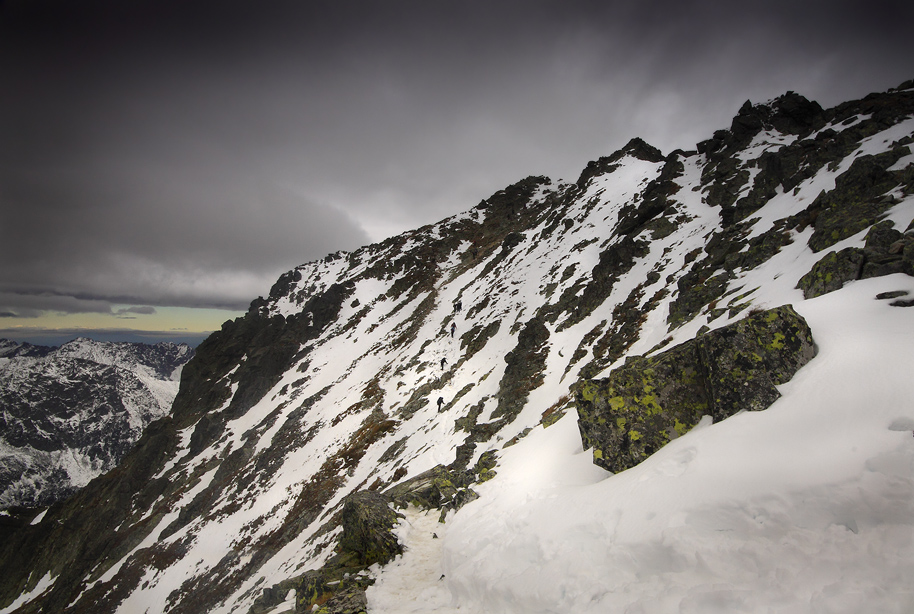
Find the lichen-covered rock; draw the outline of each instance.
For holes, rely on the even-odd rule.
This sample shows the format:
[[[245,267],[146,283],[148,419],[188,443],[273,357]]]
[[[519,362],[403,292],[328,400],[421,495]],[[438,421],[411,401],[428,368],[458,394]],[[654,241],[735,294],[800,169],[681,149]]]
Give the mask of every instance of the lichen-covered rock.
[[[411,504],[426,510],[439,509],[444,512],[457,508],[478,497],[469,487],[470,483],[474,481],[475,475],[473,471],[461,471],[447,468],[441,464],[427,471],[393,486],[383,493],[388,498],[399,507],[405,507]]]
[[[277,607],[284,602],[289,589],[295,591],[296,612],[312,612],[322,614],[364,614],[367,610],[366,588],[375,582],[367,568],[377,563],[384,565],[402,552],[402,548],[392,531],[402,517],[390,505],[390,498],[373,491],[357,491],[344,500],[341,516],[342,531],[335,554],[328,559],[321,568],[309,570],[298,576],[290,578],[263,590],[247,614],[264,614],[277,611]]]
[[[349,587],[336,593],[322,606],[318,608],[314,614],[366,614],[368,605],[365,590],[357,587]]]
[[[606,379],[580,381],[573,388],[583,444],[593,449],[594,463],[617,473],[636,465],[670,440],[684,434],[706,414],[719,421],[741,410],[764,410],[780,396],[775,385],[784,383],[816,354],[811,332],[804,319],[789,306],[782,307],[754,314],[740,321],[674,347],[656,356],[631,358]]]
[[[871,226],[865,239],[865,245],[863,249],[866,259],[861,271],[860,278],[865,279],[898,273],[905,273],[909,275],[914,275],[914,235],[906,235],[895,229],[893,222],[886,220]]]
[[[814,224],[814,231],[809,240],[809,246],[815,252],[821,251],[844,239],[852,236],[877,222],[880,216],[894,205],[882,196],[900,183],[899,179],[892,173],[886,170],[901,157],[901,152],[892,151],[875,156],[862,156],[856,159],[847,171],[837,177],[833,191],[820,194],[811,206],[819,211]]]
[[[865,258],[862,249],[850,247],[837,252],[831,251],[818,261],[807,274],[798,281],[797,288],[802,290],[805,298],[813,298],[840,289],[848,281],[859,279]]]
[[[338,545],[341,551],[348,551],[355,554],[360,564],[369,565],[376,563],[385,564],[402,552],[402,548],[392,530],[399,523],[400,515],[390,507],[388,498],[375,491],[359,491],[347,497],[342,510],[342,525],[343,531]]]
[[[800,279],[796,287],[802,290],[806,299],[813,298],[840,289],[847,282],[861,279],[865,279],[898,273],[903,273],[914,276],[914,234],[910,233],[903,234],[895,229],[891,221],[886,220],[873,225],[867,233],[864,248],[845,248],[838,252],[829,252],[816,263],[809,272]]]
[[[316,614],[364,614],[367,610],[366,588],[373,584],[373,580],[364,569],[355,570],[337,565],[338,561],[331,559],[323,568],[306,572],[299,576],[264,590],[262,595],[247,614],[264,614],[278,612],[277,606],[285,601],[285,596],[290,589],[295,590],[296,612],[312,612]]]
[[[711,332],[697,339],[701,360],[707,374],[707,382],[711,400],[711,416],[718,421],[742,409],[755,411],[765,409],[780,396],[775,387],[790,380],[797,370],[811,360],[816,352],[811,331],[806,322],[791,306],[787,305],[752,315],[731,325]]]

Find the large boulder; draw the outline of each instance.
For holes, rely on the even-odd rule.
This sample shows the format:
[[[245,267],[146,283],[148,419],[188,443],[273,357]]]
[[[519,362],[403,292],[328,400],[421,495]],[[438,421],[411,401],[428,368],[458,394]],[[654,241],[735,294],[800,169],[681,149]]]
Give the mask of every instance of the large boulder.
[[[376,563],[385,564],[401,553],[402,548],[393,532],[401,517],[390,505],[390,499],[374,491],[359,491],[347,497],[342,510],[342,533],[339,543],[339,550],[355,554],[359,564],[367,566]]]
[[[442,465],[437,466],[410,479],[396,484],[383,493],[397,507],[406,507],[411,504],[426,510],[437,509],[455,509],[469,496],[467,492],[472,476],[466,472],[452,471]]]
[[[579,417],[579,427],[585,448],[593,448],[594,463],[614,473],[636,465],[669,441],[687,432],[706,414],[719,421],[742,410],[763,410],[780,396],[775,386],[784,383],[816,354],[810,329],[805,321],[790,305],[752,314],[743,320],[705,334],[654,356],[631,357],[605,379],[581,380],[572,388]]]

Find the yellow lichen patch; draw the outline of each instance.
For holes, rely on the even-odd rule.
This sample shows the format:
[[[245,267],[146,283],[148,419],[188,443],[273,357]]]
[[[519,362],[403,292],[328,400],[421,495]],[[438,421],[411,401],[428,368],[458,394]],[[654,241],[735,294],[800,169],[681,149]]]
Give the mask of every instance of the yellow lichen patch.
[[[774,339],[768,348],[779,350],[784,348],[784,343],[785,335],[779,332],[774,334]]]
[[[635,430],[631,430],[628,434],[631,441],[635,441],[640,440],[642,436],[641,433]]]
[[[624,429],[627,421],[624,417],[620,417],[616,419],[616,421],[617,427],[620,429]]]
[[[673,427],[678,436],[682,436],[688,431],[690,427],[684,423],[680,422],[678,418],[674,418],[674,423]]]
[[[626,405],[624,398],[620,396],[615,396],[608,399],[608,404],[612,410],[617,411],[624,409]]]
[[[593,456],[595,460],[598,459],[603,459],[603,454],[601,450],[595,448],[593,451]]]
[[[585,401],[592,402],[597,394],[598,392],[598,388],[593,382],[588,382],[581,387],[581,395]]]
[[[639,403],[646,408],[648,415],[654,415],[658,414],[662,412],[661,406],[657,403],[656,398],[653,394],[647,394],[640,398]]]

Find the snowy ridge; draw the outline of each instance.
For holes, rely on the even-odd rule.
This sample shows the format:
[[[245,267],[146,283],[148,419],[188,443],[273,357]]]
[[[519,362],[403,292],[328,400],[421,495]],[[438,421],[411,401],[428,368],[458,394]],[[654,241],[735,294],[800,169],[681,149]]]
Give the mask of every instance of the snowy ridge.
[[[41,547],[18,563],[32,574],[7,583],[0,602],[67,612],[283,612],[290,602],[287,584],[331,558],[339,536],[341,504],[351,492],[381,490],[443,464],[456,473],[496,455],[495,477],[472,487],[481,496],[437,523],[437,515],[409,509],[398,532],[407,552],[386,567],[373,569],[375,584],[367,590],[368,612],[808,612],[911,611],[914,574],[914,410],[906,349],[914,339],[914,310],[902,306],[914,293],[914,276],[897,273],[861,279],[809,300],[797,285],[830,250],[863,249],[875,223],[903,234],[914,219],[914,168],[909,145],[914,139],[914,96],[895,92],[825,111],[793,95],[742,110],[733,127],[693,151],[663,155],[639,140],[591,164],[573,185],[532,176],[493,195],[467,212],[350,253],[337,253],[289,271],[246,314],[206,341],[186,369],[173,414],[154,425],[115,475],[105,476],[37,524],[26,539],[51,539],[53,523],[93,523],[87,508],[117,530],[105,542],[82,536],[81,546],[99,554],[87,562],[56,558]],[[765,411],[741,413],[714,425],[706,420],[632,469],[611,476],[582,448],[568,388],[580,379],[604,376],[631,356],[656,352],[745,317],[749,310],[792,304],[812,328],[820,354],[781,389],[782,398]],[[879,189],[849,209],[878,204],[879,212],[863,224],[853,218],[823,240],[824,196],[845,186],[865,163]],[[311,610],[310,596],[298,593],[295,611]],[[38,595],[37,578],[55,578]],[[893,243],[914,251],[910,237]],[[812,241],[832,243],[813,252]],[[276,598],[264,606],[265,588]]]

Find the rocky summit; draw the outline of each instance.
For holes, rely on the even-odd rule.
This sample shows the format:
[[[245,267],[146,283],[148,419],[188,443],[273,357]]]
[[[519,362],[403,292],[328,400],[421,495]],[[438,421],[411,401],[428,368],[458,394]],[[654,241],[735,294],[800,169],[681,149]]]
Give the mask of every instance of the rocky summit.
[[[626,590],[579,588],[622,579],[579,570],[573,559],[555,559],[563,541],[524,534],[527,497],[497,499],[518,463],[503,460],[575,422],[592,459],[622,481],[665,449],[681,450],[679,467],[695,454],[679,444],[700,423],[706,433],[753,413],[766,415],[798,375],[821,360],[817,328],[803,316],[829,296],[874,279],[886,280],[878,308],[914,317],[908,281],[914,274],[914,83],[826,109],[793,91],[763,104],[745,103],[731,123],[688,151],[662,152],[639,139],[588,165],[574,182],[529,176],[448,219],[351,252],[335,253],[287,272],[246,313],[206,339],[184,369],[172,413],[152,423],[120,464],[0,543],[0,606],[3,612],[246,613],[383,611],[370,596],[387,567],[411,554],[402,542],[411,509],[432,510],[443,531],[480,518],[461,543],[443,540],[449,572],[433,579],[465,611],[525,611],[584,611],[573,598],[601,605]],[[727,567],[692,555],[673,556],[657,542],[657,575],[695,569],[709,577]],[[733,531],[725,516],[693,512],[668,525]],[[586,539],[576,557],[592,564],[625,545],[621,535],[591,553]],[[536,577],[532,561],[562,560],[563,576]],[[838,513],[842,541],[865,530]],[[580,526],[582,530],[620,522],[608,513]],[[656,551],[642,548],[620,557],[634,565]],[[713,594],[719,607],[752,593]],[[501,504],[511,517],[473,516]],[[558,463],[528,464],[528,473],[549,473]],[[680,598],[685,612],[688,604],[707,603],[695,591]],[[644,512],[641,523],[662,513],[662,506]],[[673,466],[662,465],[655,475],[671,477]],[[823,612],[832,593],[819,591]],[[497,565],[513,547],[521,554]],[[476,555],[465,554],[469,543],[479,543]]]

